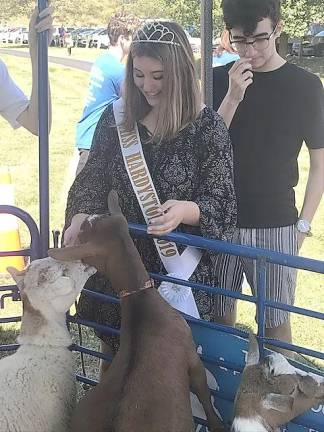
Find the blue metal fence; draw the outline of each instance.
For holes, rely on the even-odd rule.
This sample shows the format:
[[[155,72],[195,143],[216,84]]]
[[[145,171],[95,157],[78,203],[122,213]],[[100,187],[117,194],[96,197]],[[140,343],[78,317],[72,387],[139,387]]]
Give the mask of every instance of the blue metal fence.
[[[258,320],[258,333],[260,345],[261,355],[265,354],[264,344],[270,344],[324,360],[324,353],[297,345],[293,345],[264,337],[264,313],[266,307],[273,307],[309,317],[316,318],[324,321],[324,313],[272,301],[265,299],[265,288],[266,264],[270,263],[288,266],[313,272],[324,274],[324,262],[306,258],[298,257],[262,249],[236,245],[228,243],[185,234],[172,233],[162,238],[180,244],[193,246],[213,251],[247,257],[257,261],[258,275],[258,297],[246,295],[199,283],[192,283],[160,274],[150,273],[152,278],[158,281],[167,280],[176,282],[182,285],[189,285],[195,290],[202,290],[209,293],[226,295],[256,304]],[[198,350],[205,365],[213,399],[226,423],[230,423],[234,396],[239,383],[239,375],[244,366],[248,334],[242,330],[185,316],[191,328]],[[15,215],[19,218],[28,226],[31,237],[31,248],[22,251],[0,252],[0,256],[24,255],[30,255],[32,260],[43,256],[41,237],[35,223],[27,213],[13,206],[0,206],[0,213],[10,213]],[[291,432],[311,431],[318,432],[324,431],[324,406],[319,406],[290,423],[284,430]],[[69,315],[68,321],[94,328],[107,333],[119,334],[119,329],[100,325]],[[1,297],[1,307],[5,306],[5,298],[9,297],[19,301],[19,294],[16,286],[11,286],[0,287],[0,292],[6,291]],[[88,348],[77,345],[73,345],[71,349],[78,352],[109,360],[110,357]],[[93,296],[105,302],[119,302],[118,298],[90,291],[84,290],[87,295]],[[145,227],[130,223],[130,230],[137,236],[147,235]],[[195,415],[197,427],[196,432],[202,432],[206,431],[204,418]],[[97,382],[85,376],[77,375],[77,380],[94,386]],[[21,317],[1,318],[0,323],[17,322]],[[16,349],[18,345],[2,345],[0,351],[10,351]],[[322,372],[294,362],[298,367],[320,374]]]

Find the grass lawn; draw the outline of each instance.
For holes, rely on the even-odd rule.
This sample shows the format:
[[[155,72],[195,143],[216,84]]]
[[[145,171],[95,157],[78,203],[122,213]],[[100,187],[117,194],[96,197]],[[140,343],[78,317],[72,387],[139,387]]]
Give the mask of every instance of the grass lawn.
[[[80,117],[88,83],[88,74],[84,72],[51,64],[49,68],[53,100],[53,124],[50,139],[50,229],[62,228],[67,190],[73,178],[73,170],[71,166],[72,156],[74,152],[75,126]],[[0,139],[0,166],[10,166],[15,191],[16,205],[28,211],[38,224],[38,139],[32,136],[22,128],[15,131],[0,117],[1,134]],[[298,277],[298,281],[296,297],[296,305],[318,311],[324,312],[323,296],[324,292],[324,276],[300,271]],[[294,343],[311,348],[324,351],[324,322],[296,316],[292,316],[292,323],[294,338]],[[312,228],[314,236],[306,240],[301,251],[301,255],[317,259],[324,260],[324,208],[323,201],[312,224]],[[31,87],[31,75],[29,59],[20,58],[3,55],[2,59],[6,62],[12,76],[28,95]],[[296,190],[298,206],[301,204],[307,177],[308,155],[307,151],[304,147],[300,156],[300,184]],[[254,307],[246,304],[239,304],[239,323],[255,328],[254,319]],[[72,50],[72,57],[89,59],[88,54],[95,55],[102,54],[105,50],[87,49],[80,48]],[[0,316],[11,316],[20,314],[20,305],[6,300],[6,310],[0,310]],[[29,245],[29,236],[25,228],[21,227],[22,245]],[[56,52],[66,53],[66,49],[50,48],[50,55],[56,55]],[[9,278],[3,277],[0,282],[9,282]]]

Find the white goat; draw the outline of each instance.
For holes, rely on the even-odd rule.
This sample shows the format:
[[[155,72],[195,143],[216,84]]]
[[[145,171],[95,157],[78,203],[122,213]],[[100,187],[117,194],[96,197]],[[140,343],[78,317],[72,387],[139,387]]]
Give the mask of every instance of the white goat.
[[[259,353],[258,344],[254,335],[250,335],[250,345],[246,365],[243,372],[239,388],[235,399],[234,418],[232,425],[232,432],[276,432],[280,430],[279,426],[283,425],[304,412],[324,401],[324,377],[303,371],[292,366],[282,354],[274,353],[266,357],[263,361],[259,362]]]
[[[9,272],[14,279],[20,291],[23,303],[23,314],[20,334],[18,341],[21,345],[14,355],[3,358],[0,363],[0,432],[67,432],[70,427],[70,419],[75,403],[75,379],[73,371],[72,355],[68,348],[71,343],[71,338],[66,326],[66,314],[89,277],[97,271],[93,268],[78,262],[60,262],[50,258],[33,261],[22,273],[13,268],[8,268]]]

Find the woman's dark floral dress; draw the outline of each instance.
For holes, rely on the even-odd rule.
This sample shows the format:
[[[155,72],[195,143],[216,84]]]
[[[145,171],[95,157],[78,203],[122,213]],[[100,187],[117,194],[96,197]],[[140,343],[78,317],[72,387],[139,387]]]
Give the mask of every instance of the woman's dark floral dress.
[[[233,234],[236,221],[236,202],[234,189],[232,149],[228,132],[224,123],[219,115],[206,107],[201,112],[197,120],[185,127],[175,139],[152,142],[150,135],[143,125],[138,125],[144,153],[151,176],[161,203],[171,199],[193,201],[199,205],[201,214],[199,227],[180,225],[177,230],[216,239],[230,240]],[[115,124],[112,106],[108,106],[103,114],[97,126],[92,146],[87,164],[75,180],[69,192],[66,213],[66,228],[70,225],[72,217],[78,213],[94,214],[107,212],[107,197],[110,190],[114,189],[118,192],[121,208],[128,222],[144,224],[144,219],[125,169]],[[78,313],[83,318],[116,327],[120,326],[120,312],[119,305],[102,302],[82,293],[78,307]],[[154,272],[165,272],[164,268],[154,246],[152,239],[142,237],[133,239],[147,269]],[[202,282],[213,285],[217,285],[214,274],[216,254],[205,251],[197,268],[190,280]],[[197,290],[194,294],[201,317],[208,320],[213,320],[213,302],[214,296]],[[99,292],[113,293],[111,286],[101,275],[95,274],[88,282],[85,288]],[[97,334],[100,338],[109,344],[116,351],[118,347],[118,337],[107,334]],[[184,248],[179,246],[180,254]]]

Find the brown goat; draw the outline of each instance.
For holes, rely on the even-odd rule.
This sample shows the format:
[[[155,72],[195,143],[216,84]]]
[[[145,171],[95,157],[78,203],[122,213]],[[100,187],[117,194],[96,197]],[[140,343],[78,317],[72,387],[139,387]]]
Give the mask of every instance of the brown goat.
[[[274,353],[266,357],[263,361],[259,362],[259,352],[257,340],[254,335],[250,335],[250,345],[246,365],[243,372],[239,388],[235,399],[234,416],[231,432],[272,432],[279,431],[279,426],[284,425],[294,418],[320,403],[324,401],[324,377],[305,372],[292,366],[282,354]]]
[[[191,432],[194,427],[190,403],[190,388],[198,397],[204,408],[209,426],[210,432],[220,432],[224,430],[212,406],[204,368],[195,348],[190,329],[184,319],[164,300],[153,286],[137,250],[129,234],[127,222],[119,207],[117,193],[110,192],[108,199],[109,215],[89,217],[83,224],[79,238],[82,244],[78,246],[49,250],[50,256],[63,260],[81,259],[86,263],[93,265],[110,280],[114,289],[120,295],[122,320],[121,327],[120,348],[99,384],[87,394],[77,407],[73,423],[73,432]]]

